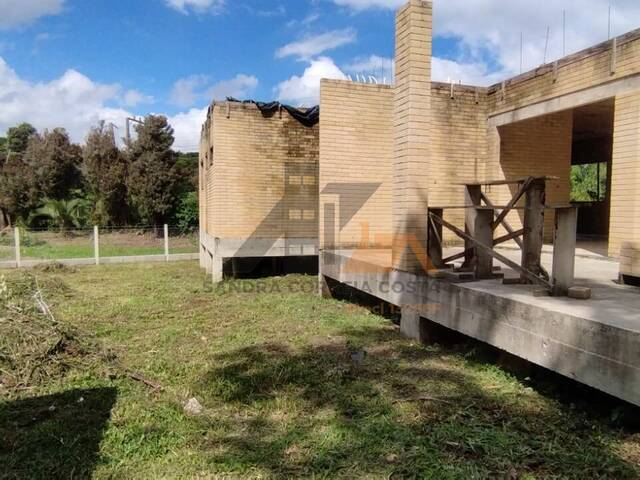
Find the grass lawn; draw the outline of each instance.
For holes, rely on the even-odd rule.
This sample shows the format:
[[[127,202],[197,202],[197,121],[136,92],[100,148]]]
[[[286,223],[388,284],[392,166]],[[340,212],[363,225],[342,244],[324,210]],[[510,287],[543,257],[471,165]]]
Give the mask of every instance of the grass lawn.
[[[80,268],[74,271],[34,272],[57,321],[86,333],[88,342],[110,352],[90,361],[63,365],[58,375],[44,376],[31,388],[15,391],[0,388],[0,478],[310,478],[489,478],[512,479],[555,478],[637,478],[640,474],[640,434],[631,427],[619,426],[639,411],[603,401],[603,397],[566,381],[550,380],[550,385],[508,374],[491,361],[492,351],[478,345],[419,346],[402,338],[389,320],[351,303],[323,299],[312,293],[316,278],[295,276],[266,280],[231,281],[212,291],[196,263],[174,263],[165,265],[124,265]],[[134,370],[165,387],[158,392],[122,373],[123,368]],[[200,415],[186,415],[182,405],[194,396],[204,408]],[[565,401],[564,388],[572,390],[576,402]],[[10,286],[20,273],[5,272]],[[0,309],[0,322],[12,314]]]

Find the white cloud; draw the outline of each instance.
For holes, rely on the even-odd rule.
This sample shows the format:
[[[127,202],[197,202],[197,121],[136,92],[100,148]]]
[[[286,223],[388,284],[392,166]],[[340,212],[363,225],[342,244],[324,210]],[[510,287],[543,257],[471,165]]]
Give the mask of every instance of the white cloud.
[[[356,11],[360,11],[371,8],[392,9],[398,8],[407,2],[407,0],[333,0],[334,3],[340,6],[347,7]]]
[[[332,50],[347,44],[352,43],[356,40],[357,34],[354,29],[348,28],[349,29],[336,30],[313,36],[309,36],[295,42],[290,43],[278,49],[275,54],[276,58],[283,58],[289,56],[295,56],[301,59],[307,60],[326,51]]]
[[[222,100],[229,96],[241,98],[251,95],[258,85],[258,80],[256,77],[243,74],[238,74],[234,78],[211,84],[208,76],[204,75],[193,75],[176,81],[172,89],[170,96],[170,101],[174,104],[183,107],[190,107],[196,104],[204,101],[208,103],[213,99],[218,100]]]
[[[0,132],[4,132],[10,127],[24,121],[32,123],[38,129],[61,127],[67,128],[74,141],[82,142],[90,126],[102,120],[120,125],[130,113],[123,109],[109,106],[110,104],[121,102],[121,88],[117,85],[98,84],[75,70],[68,70],[60,77],[49,82],[33,83],[20,78],[0,56]]]
[[[191,106],[203,97],[202,89],[207,86],[209,78],[204,75],[191,75],[191,76],[180,79],[175,82],[170,93],[170,100],[173,104],[184,107],[188,107]]]
[[[135,89],[131,89],[126,91],[122,97],[121,104],[127,107],[133,107],[137,106],[141,104],[148,104],[154,102],[154,97],[146,95]]]
[[[110,105],[134,106],[136,104],[152,102],[153,98],[135,90],[124,91],[118,84],[102,84],[94,81],[75,70],[68,70],[60,77],[47,82],[34,83],[22,79],[0,56],[0,137],[9,128],[23,122],[29,122],[39,129],[63,127],[68,131],[73,141],[83,143],[90,128],[101,120],[114,124],[120,128],[119,133],[124,136],[125,119],[134,114],[124,108],[118,108]],[[175,131],[175,148],[185,151],[197,151],[201,126],[206,116],[206,108],[190,110],[167,118]]]
[[[209,100],[213,99],[217,100],[221,100],[227,97],[234,97],[242,99],[253,93],[259,83],[257,77],[240,74],[229,80],[224,80],[217,83],[208,89],[206,94]]]
[[[167,118],[169,123],[174,129],[175,141],[173,148],[180,151],[187,152],[197,152],[199,144],[202,126],[206,118],[208,108],[199,109],[193,108],[186,112],[175,115]]]
[[[331,58],[325,57],[320,57],[314,60],[311,60],[309,65],[301,76],[294,76],[278,85],[275,90],[278,100],[295,104],[310,106],[318,103],[319,97],[320,80],[323,78],[336,79],[346,79],[345,74],[335,64]]]
[[[43,16],[59,14],[62,11],[64,0],[0,0],[0,30],[6,30],[22,26],[30,23]]]
[[[481,62],[462,63],[451,60],[434,57],[432,59],[432,81],[460,83],[467,85],[480,86],[487,86],[491,84],[496,83],[506,78],[504,72],[500,71],[494,72],[489,72],[486,64]]]
[[[167,5],[183,14],[188,15],[192,11],[198,14],[210,13],[215,14],[220,13],[225,4],[225,0],[166,0]]]
[[[609,0],[557,0],[549,5],[529,0],[434,0],[434,34],[436,38],[446,38],[456,43],[457,51],[453,58],[446,60],[434,61],[434,72],[442,75],[444,80],[448,77],[474,80],[477,84],[486,85],[514,75],[520,72],[520,35],[524,36],[523,61],[522,70],[526,71],[563,56],[562,10],[566,10],[566,54],[581,50],[607,39]],[[637,27],[640,16],[640,2],[636,0],[613,0],[612,4],[612,35],[619,35]],[[396,9],[404,4],[406,0],[332,0],[334,4],[347,7],[357,12],[372,8]],[[549,41],[545,60],[546,27],[550,28]]]

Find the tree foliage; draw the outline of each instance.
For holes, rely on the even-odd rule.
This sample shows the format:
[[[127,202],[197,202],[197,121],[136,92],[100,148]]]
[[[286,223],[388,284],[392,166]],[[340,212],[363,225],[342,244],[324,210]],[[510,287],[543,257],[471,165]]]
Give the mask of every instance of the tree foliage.
[[[117,146],[114,136],[105,126],[104,122],[100,122],[96,127],[92,128],[88,136],[83,151],[84,171],[88,192],[94,201],[93,216],[94,222],[100,224],[112,224],[121,225],[127,222],[129,216],[127,198],[126,180],[128,167],[126,157]]]
[[[137,139],[130,147],[130,172],[128,180],[129,193],[132,201],[136,207],[141,220],[156,226],[167,221],[175,207],[178,179],[176,164],[176,154],[171,150],[174,140],[173,130],[168,123],[166,117],[151,115],[145,118],[144,123],[136,126]]]
[[[31,223],[38,220],[43,220],[56,226],[62,232],[66,232],[71,229],[83,227],[87,218],[90,207],[88,200],[80,198],[74,198],[69,200],[46,199],[41,207],[32,212],[30,219]]]
[[[592,202],[601,201],[606,198],[607,180],[607,163],[600,163],[600,176],[599,180],[600,184],[598,189],[598,164],[594,164],[574,165],[571,170],[571,200],[578,202]]]

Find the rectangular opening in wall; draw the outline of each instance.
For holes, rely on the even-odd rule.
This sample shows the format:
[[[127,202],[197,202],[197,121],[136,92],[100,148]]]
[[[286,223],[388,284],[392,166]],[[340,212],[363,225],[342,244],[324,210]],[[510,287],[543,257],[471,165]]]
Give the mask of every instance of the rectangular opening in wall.
[[[602,255],[607,255],[610,218],[610,178],[613,141],[614,101],[611,99],[579,107],[574,109],[571,172],[571,202],[578,207],[578,236],[579,246]]]

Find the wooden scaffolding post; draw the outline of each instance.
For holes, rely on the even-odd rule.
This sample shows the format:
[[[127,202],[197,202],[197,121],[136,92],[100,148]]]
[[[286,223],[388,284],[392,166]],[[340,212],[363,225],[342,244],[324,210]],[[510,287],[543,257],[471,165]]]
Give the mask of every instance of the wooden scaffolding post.
[[[476,210],[473,236],[481,245],[493,246],[493,230],[492,225],[494,217],[494,210]],[[493,278],[493,258],[490,251],[480,248],[475,245],[475,275],[477,279],[488,279]]]
[[[532,179],[525,193],[524,228],[524,233],[522,255],[522,268],[539,276],[542,271],[541,262],[541,257],[543,244],[545,204],[546,196],[546,183],[545,179]],[[525,284],[530,282],[526,275],[521,275],[521,281]]]
[[[480,206],[482,201],[482,189],[481,185],[465,185],[465,205],[469,206],[473,205]],[[478,214],[478,210],[470,208],[465,210],[465,223],[466,233],[472,237],[476,236],[474,231],[476,223],[476,218]],[[476,251],[473,244],[469,241],[465,239],[465,260],[463,266],[466,267],[472,267],[475,260],[474,256]]]

